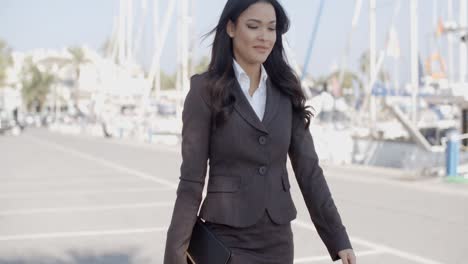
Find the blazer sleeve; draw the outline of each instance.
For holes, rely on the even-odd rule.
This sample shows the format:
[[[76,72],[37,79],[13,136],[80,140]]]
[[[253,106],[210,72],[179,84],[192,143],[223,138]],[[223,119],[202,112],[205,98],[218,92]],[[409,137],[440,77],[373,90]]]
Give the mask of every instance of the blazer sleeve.
[[[201,92],[203,83],[201,81],[199,75],[195,75],[191,79],[189,91],[185,99],[182,115],[183,126],[182,129],[182,142],[181,146],[182,158],[178,188],[176,192],[177,196],[173,211],[172,218],[167,234],[164,260],[164,264],[187,264],[185,253],[189,244],[193,227],[196,221],[199,208],[202,198],[202,193],[205,181],[209,151],[211,120],[211,111],[209,106],[203,97]]]
[[[318,233],[325,245],[333,261],[339,260],[338,251],[345,249],[352,249],[351,244],[345,228],[342,223],[340,216],[331,195],[316,153],[312,137],[308,128],[305,128],[305,123],[298,115],[293,114],[292,132],[290,146],[288,152],[293,169],[296,178],[310,215],[312,221]]]

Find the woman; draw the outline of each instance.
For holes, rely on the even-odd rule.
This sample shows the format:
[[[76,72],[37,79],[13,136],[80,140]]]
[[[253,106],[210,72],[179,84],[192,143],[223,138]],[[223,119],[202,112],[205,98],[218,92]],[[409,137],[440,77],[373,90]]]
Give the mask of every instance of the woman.
[[[191,87],[185,100],[183,114],[181,175],[171,223],[167,235],[164,264],[179,264],[186,263],[185,255],[202,198],[208,159],[210,168],[206,196],[201,207],[200,216],[226,246],[232,250],[231,264],[269,263],[293,264],[293,236],[290,222],[296,218],[296,209],[291,198],[288,174],[286,167],[288,153],[297,180],[313,222],[332,259],[348,264],[356,263],[350,242],[319,165],[312,138],[308,128],[312,114],[305,105],[305,98],[298,79],[283,57],[282,35],[288,30],[289,22],[284,10],[276,0],[228,0],[217,25],[210,33],[215,32],[211,61],[207,72],[191,77]]]

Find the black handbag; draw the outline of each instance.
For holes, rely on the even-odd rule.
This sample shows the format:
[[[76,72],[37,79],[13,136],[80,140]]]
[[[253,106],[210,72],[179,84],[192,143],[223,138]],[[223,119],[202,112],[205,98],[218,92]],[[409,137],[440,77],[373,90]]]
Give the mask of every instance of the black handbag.
[[[231,253],[230,249],[223,244],[207,226],[198,216],[192,232],[191,238],[187,252],[187,257],[191,261],[187,263],[202,264],[225,264],[229,261],[231,257]]]

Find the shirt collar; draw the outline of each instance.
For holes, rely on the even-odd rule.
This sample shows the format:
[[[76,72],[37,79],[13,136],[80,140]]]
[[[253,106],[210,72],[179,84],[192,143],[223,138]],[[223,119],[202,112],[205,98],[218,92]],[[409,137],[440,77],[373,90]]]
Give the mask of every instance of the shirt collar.
[[[234,58],[233,61],[233,62],[235,74],[237,79],[240,80],[243,78],[247,78],[250,82],[250,80],[248,76],[241,66],[238,63]],[[260,85],[261,88],[264,83],[265,83],[268,77],[268,75],[265,68],[264,67],[262,63],[261,65],[261,70]]]

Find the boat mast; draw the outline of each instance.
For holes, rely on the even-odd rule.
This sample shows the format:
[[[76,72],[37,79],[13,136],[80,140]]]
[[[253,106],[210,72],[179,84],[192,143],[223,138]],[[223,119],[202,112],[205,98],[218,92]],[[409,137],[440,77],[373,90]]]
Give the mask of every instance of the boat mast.
[[[459,79],[460,83],[464,83],[468,81],[467,78],[468,78],[467,65],[468,58],[467,54],[468,44],[468,40],[464,40],[466,42],[460,41],[459,56],[460,61],[459,64]],[[468,10],[468,0],[460,0],[459,13],[459,25],[462,30],[461,31],[462,35],[467,35],[468,33],[467,8]]]
[[[418,103],[417,105],[418,100],[417,99],[419,91],[419,76],[418,53],[419,53],[418,46],[418,0],[411,0],[410,5],[411,34],[410,38],[411,44],[411,76],[412,98],[412,114],[411,118],[413,125],[417,125],[417,115]]]
[[[373,85],[372,80],[373,76],[377,76],[376,71],[376,0],[370,0],[369,11],[369,23],[370,29],[369,27],[370,35],[370,51],[369,55],[370,62],[369,81],[370,85],[369,89],[370,97],[369,95],[370,105],[369,103],[370,109],[370,114],[371,134],[374,135],[377,120],[376,115],[376,99],[372,93]]]

